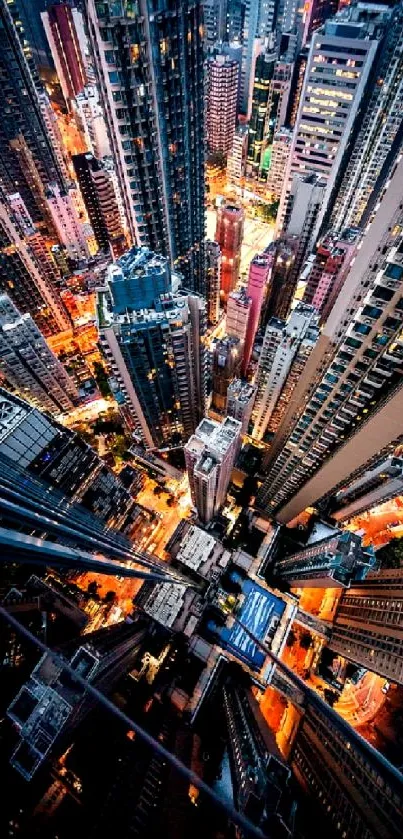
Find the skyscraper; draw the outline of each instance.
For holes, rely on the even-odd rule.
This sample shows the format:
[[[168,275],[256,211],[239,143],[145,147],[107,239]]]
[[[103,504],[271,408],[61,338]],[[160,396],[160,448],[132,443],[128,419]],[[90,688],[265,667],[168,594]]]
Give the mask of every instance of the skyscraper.
[[[70,735],[92,706],[93,701],[79,684],[68,678],[52,659],[51,654],[45,653],[32,672],[28,682],[24,685],[10,705],[7,712],[17,729],[21,738],[11,758],[11,764],[26,780],[30,780],[41,765],[55,749],[62,747],[61,737]],[[146,634],[146,623],[143,617],[132,623],[123,622],[87,634],[84,639],[77,639],[62,646],[61,654],[65,656],[73,670],[105,693],[109,692],[118,679],[132,668]]]
[[[48,186],[47,195],[47,203],[51,217],[59,239],[66,249],[70,258],[74,260],[87,259],[90,255],[89,243],[84,224],[80,221],[75,204],[72,190],[61,191],[56,183]]]
[[[356,834],[371,837],[387,837],[391,839],[398,839],[400,815],[403,795],[402,774],[312,691],[304,704],[304,709],[290,755],[291,767],[297,780],[308,794],[310,819],[323,816],[327,827],[334,828],[335,835]]]
[[[339,522],[347,520],[391,499],[398,497],[403,493],[403,460],[400,456],[380,457],[372,464],[360,471],[358,475],[352,475],[350,480],[340,489],[331,495],[331,517]]]
[[[232,148],[228,157],[227,168],[227,175],[228,181],[232,186],[241,187],[242,180],[245,174],[248,142],[248,125],[241,125],[236,128],[233,140]]]
[[[335,187],[329,207],[330,225],[340,233],[346,226],[364,226],[374,209],[380,192],[389,176],[401,149],[402,137],[401,121],[396,116],[402,106],[403,94],[403,10],[399,4],[394,10],[379,51],[374,69],[375,78],[369,93],[364,114],[359,121],[356,134],[352,138],[351,148],[341,166],[341,177]]]
[[[31,314],[37,326],[45,337],[71,328],[71,320],[57,290],[57,271],[43,244],[40,233],[36,235],[24,208],[26,226],[20,225],[11,213],[9,203],[3,198],[0,202],[0,285],[1,291],[8,294],[22,314]]]
[[[354,533],[329,528],[330,533],[317,541],[309,540],[305,547],[286,557],[277,559],[274,566],[275,574],[290,585],[299,588],[307,587],[332,588],[347,588],[363,578],[375,564],[375,556],[372,548],[363,548],[361,537]]]
[[[320,227],[339,169],[365,91],[384,26],[390,14],[386,8],[375,12],[375,20],[361,12],[358,7],[353,6],[339,13],[333,20],[325,22],[322,31],[313,34],[295,128],[287,173],[285,178],[279,213],[279,224],[282,225],[293,173],[322,175],[327,185],[326,196],[322,204],[317,223],[317,232]]]
[[[287,323],[274,318],[270,319],[266,328],[256,376],[257,393],[253,413],[253,436],[260,440],[264,437],[270,420],[286,382],[292,364],[304,340],[311,338],[313,347],[314,339],[317,335],[315,313],[313,307],[298,303]]]
[[[77,8],[73,8],[69,3],[61,2],[49,5],[41,15],[42,20],[51,51],[57,74],[65,100],[68,105],[73,98],[82,91],[87,81],[87,77],[84,57],[77,30],[80,25],[79,18],[81,14]]]
[[[247,289],[247,294],[251,301],[250,309],[245,340],[243,368],[243,372],[246,372],[251,358],[256,334],[259,324],[263,303],[268,287],[273,262],[274,252],[274,248],[270,246],[264,253],[255,255],[250,264],[249,269]]]
[[[249,424],[256,393],[256,386],[240,379],[235,379],[228,385],[226,411],[227,415],[234,418],[242,423],[242,434],[247,434]]]
[[[190,306],[187,299],[192,293],[172,291],[172,279],[177,284],[178,277],[172,275],[167,258],[145,249],[132,248],[119,262],[108,269],[106,286],[98,291],[97,317],[102,347],[114,377],[119,400],[123,402],[131,417],[136,431],[146,444],[151,447],[178,445],[186,440],[195,428],[205,400],[204,348],[199,346],[201,333],[205,327],[205,304]],[[196,392],[199,383],[201,393]]]
[[[273,201],[280,201],[288,159],[289,157],[292,139],[292,133],[290,129],[286,128],[282,128],[274,134],[271,155],[270,167],[267,176],[267,189],[271,194]]]
[[[212,408],[222,414],[225,414],[228,387],[232,380],[240,376],[241,372],[243,356],[243,343],[236,337],[226,337],[216,342],[213,351],[212,378]]]
[[[239,277],[241,254],[241,248],[243,236],[244,224],[244,212],[242,208],[231,205],[226,205],[219,207],[217,214],[216,240],[220,246],[222,256],[221,269],[221,290],[225,300],[229,293],[234,289]]]
[[[206,251],[206,292],[207,308],[208,324],[215,325],[219,322],[220,308],[221,267],[221,251],[218,242],[207,240],[205,245]]]
[[[153,0],[142,0],[136,9],[126,0],[117,5],[111,0],[101,5],[88,0],[85,9],[90,44],[118,178],[133,242],[167,256],[173,266],[185,275],[187,287],[204,292],[204,55],[202,5],[198,0],[175,1],[174,7],[165,0],[162,5]]]
[[[238,455],[241,443],[241,422],[227,416],[221,424],[209,419],[203,419],[185,446],[184,451],[193,504],[196,508],[200,521],[206,524],[212,519],[224,504],[233,466]]]
[[[231,150],[235,131],[237,115],[238,81],[239,68],[237,62],[224,55],[219,54],[214,58],[209,59],[207,63],[207,117],[206,122],[208,147],[210,154],[219,152],[226,156]]]
[[[114,187],[107,172],[91,153],[73,155],[72,161],[88,215],[99,248],[105,251],[109,251],[109,245],[116,260],[126,249],[126,242],[122,228],[119,210],[116,199]]]
[[[9,469],[11,496],[6,496],[15,504],[15,492],[24,494],[26,484],[29,500],[26,506],[22,506],[19,514],[31,534],[40,526],[40,516],[45,513],[47,490],[53,487],[61,492],[65,502],[80,504],[83,512],[88,511],[105,523],[117,529],[131,531],[138,515],[139,511],[133,499],[120,480],[88,444],[74,432],[62,426],[47,414],[41,412],[18,397],[0,387],[0,407],[1,429],[0,458],[7,477],[7,468],[4,464],[9,462],[18,464],[18,469],[23,471],[23,476],[13,476]],[[34,492],[37,501],[33,503],[28,484],[30,476],[39,480],[41,485],[39,497]],[[15,507],[7,507],[6,503],[3,513],[3,522],[9,514],[13,521],[17,514]],[[51,527],[53,515],[46,519],[42,522],[42,532],[47,530],[46,520]],[[5,487],[8,479],[2,475],[2,492],[5,499]],[[55,503],[50,495],[49,500],[51,510],[53,504],[56,520],[58,519]],[[61,527],[61,532],[65,537],[67,531]]]
[[[294,174],[289,194],[284,223],[284,234],[279,241],[278,248],[279,252],[276,261],[276,268],[278,263],[288,262],[281,254],[282,248],[286,250],[290,247],[292,251],[292,261],[287,272],[286,282],[276,282],[276,269],[273,272],[273,281],[270,294],[276,299],[267,303],[272,307],[270,311],[274,316],[286,318],[290,309],[292,298],[297,286],[300,272],[307,254],[311,251],[315,243],[315,233],[318,220],[326,193],[326,179],[321,175],[313,173],[307,175]],[[283,273],[282,267],[279,275]]]
[[[3,190],[10,193],[20,192],[28,209],[36,222],[44,217],[32,191],[23,155],[19,154],[19,147],[24,143],[32,160],[32,164],[44,185],[54,181],[64,188],[64,180],[43,119],[36,83],[24,51],[24,38],[21,23],[18,19],[18,10],[1,0],[0,9],[1,30],[0,35],[0,68],[2,80],[0,96],[0,109],[3,117],[0,127],[0,177]],[[11,12],[15,12],[15,24]]]
[[[52,413],[58,413],[70,410],[78,401],[78,390],[55,355],[48,347],[45,340],[29,314],[22,315],[7,295],[0,294],[0,369],[9,384],[16,389],[18,393],[36,406]]]
[[[364,580],[352,584],[350,588],[343,592],[334,618],[329,646],[333,650],[341,654],[350,660],[400,684],[403,684],[403,569],[382,569],[368,574]]]
[[[238,291],[232,291],[228,296],[226,314],[226,333],[228,337],[238,338],[243,345],[246,338],[252,302],[245,289],[243,288]]]
[[[401,384],[395,376],[401,365],[400,333],[401,329],[400,298],[403,273],[402,258],[402,214],[399,182],[403,174],[403,165],[401,161],[386,191],[373,222],[368,229],[345,282],[343,294],[336,303],[294,395],[272,447],[268,477],[261,496],[274,512],[285,506],[281,514],[287,520],[325,494],[378,453],[400,436],[396,411],[401,399]]]
[[[248,147],[246,167],[247,173],[256,178],[260,176],[263,163],[262,155],[265,145],[265,136],[267,132],[267,110],[276,58],[275,50],[266,50],[257,56],[255,66],[248,136]]]
[[[322,319],[325,320],[338,296],[342,288],[352,260],[357,250],[360,240],[359,230],[346,228],[340,235],[330,232],[319,242],[307,276],[307,281],[303,298],[304,302],[312,304],[318,313],[322,313]]]

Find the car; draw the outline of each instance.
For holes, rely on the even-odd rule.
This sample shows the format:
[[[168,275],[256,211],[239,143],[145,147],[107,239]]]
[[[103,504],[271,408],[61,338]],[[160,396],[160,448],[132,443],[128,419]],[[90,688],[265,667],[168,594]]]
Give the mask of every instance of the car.
[[[390,687],[390,683],[387,681],[386,680],[382,688],[382,693],[386,694],[387,693],[388,693]]]

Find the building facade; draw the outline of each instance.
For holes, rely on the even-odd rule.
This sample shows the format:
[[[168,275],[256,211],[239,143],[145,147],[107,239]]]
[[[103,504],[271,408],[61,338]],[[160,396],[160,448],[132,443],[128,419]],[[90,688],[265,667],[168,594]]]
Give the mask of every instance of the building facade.
[[[18,222],[18,216],[14,215],[8,200],[0,200],[0,290],[9,295],[21,314],[30,314],[41,332],[45,337],[71,328],[72,324],[71,319],[58,292],[59,274],[45,247],[41,234],[37,234],[27,221],[27,226]]]
[[[275,574],[290,585],[296,588],[310,587],[329,588],[347,588],[364,578],[375,564],[375,555],[372,548],[363,548],[361,537],[354,533],[334,529],[330,534],[317,541],[308,540],[308,544],[300,550],[284,558],[277,559],[274,568]]]
[[[67,103],[83,90],[87,80],[85,61],[76,26],[76,20],[81,14],[77,8],[73,8],[67,3],[50,4],[41,15],[43,25],[46,33],[57,75],[65,99]]]
[[[256,386],[240,379],[235,379],[228,385],[227,395],[226,414],[242,423],[242,434],[248,434],[249,423],[256,394]]]
[[[184,447],[186,465],[193,504],[197,511],[199,520],[206,524],[217,514],[225,502],[228,487],[233,467],[239,452],[241,444],[241,422],[227,416],[221,424],[209,419],[204,419]]]
[[[111,1],[101,5],[89,0],[85,9],[90,46],[121,192],[132,241],[167,256],[174,267],[185,275],[187,287],[204,293],[204,243],[205,233],[204,188],[204,51],[202,5],[198,0],[188,0],[173,7],[167,1],[162,5],[152,0],[143,0],[133,13],[126,2],[117,5]]]
[[[64,188],[64,179],[41,113],[38,84],[33,64],[30,64],[24,46],[26,46],[24,33],[17,6],[2,0],[0,7],[1,33],[1,73],[2,81],[0,97],[0,108],[4,116],[0,128],[0,174],[2,187],[6,193],[20,192],[27,207],[35,222],[42,221],[44,212],[30,179],[30,174],[25,165],[24,156],[18,152],[23,144],[31,161],[32,167],[43,184],[55,182]]]
[[[61,363],[47,345],[45,340],[29,314],[22,315],[7,295],[0,294],[0,370],[2,375],[17,392],[35,406],[53,413],[61,413],[71,410],[78,402],[78,390]]]
[[[294,310],[287,323],[274,318],[270,319],[265,332],[256,378],[257,391],[253,414],[253,436],[260,441],[265,435],[272,415],[275,409],[290,372],[291,366],[302,344],[307,338],[312,340],[317,334],[315,313],[312,307],[299,302]]]
[[[382,569],[367,575],[363,581],[352,584],[350,588],[343,593],[334,618],[329,646],[333,650],[341,654],[350,660],[400,684],[403,684],[403,618],[402,614],[403,594],[403,569]]]
[[[221,251],[218,242],[207,240],[205,245],[206,251],[206,290],[207,310],[208,322],[212,327],[218,323],[220,316],[220,299],[221,277]]]
[[[244,212],[242,208],[231,205],[224,205],[219,208],[217,214],[216,240],[220,246],[222,256],[221,267],[221,288],[222,296],[226,299],[228,295],[235,287],[239,277],[241,257],[241,247],[243,238],[244,224]]]
[[[133,248],[119,262],[108,269],[106,286],[98,291],[97,315],[101,344],[112,373],[112,386],[119,400],[131,416],[135,430],[148,447],[168,447],[182,444],[195,429],[205,398],[204,348],[199,339],[206,325],[205,307],[195,301],[189,305],[190,293],[172,292],[172,280],[178,280],[171,272],[167,259],[144,248]]]
[[[400,382],[395,376],[401,365],[400,333],[401,329],[400,299],[403,274],[402,257],[402,212],[400,204],[399,180],[403,170],[400,162],[388,187],[372,224],[368,229],[344,285],[344,292],[333,308],[312,357],[312,366],[308,365],[271,450],[268,479],[262,492],[273,512],[287,504],[287,515],[297,509],[301,510],[326,493],[320,489],[324,472],[318,478],[317,490],[313,489],[316,479],[315,474],[321,467],[325,468],[328,458],[333,458],[334,486],[344,477],[335,468],[335,458],[340,456],[338,468],[343,469],[343,454],[353,439],[358,463],[344,461],[345,477],[373,456],[375,441],[367,432],[378,424],[380,415],[389,417],[378,440],[378,453],[400,435],[392,414],[400,400]],[[308,492],[299,492],[306,482]],[[318,490],[316,499],[309,494]]]
[[[215,58],[209,59],[207,63],[207,112],[206,125],[208,149],[210,153],[221,153],[226,157],[232,148],[237,117],[238,83],[239,67],[238,63],[227,56],[218,54]]]

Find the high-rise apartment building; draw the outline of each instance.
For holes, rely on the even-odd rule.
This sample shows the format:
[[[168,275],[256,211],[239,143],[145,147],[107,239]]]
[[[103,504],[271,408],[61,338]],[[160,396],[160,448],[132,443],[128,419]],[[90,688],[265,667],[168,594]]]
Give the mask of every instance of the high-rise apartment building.
[[[232,291],[228,296],[226,314],[226,333],[228,337],[238,338],[243,345],[246,338],[252,302],[245,289]]]
[[[272,317],[286,321],[297,285],[294,279],[294,274],[293,269],[296,257],[297,240],[281,238],[276,240],[273,247],[271,275],[264,303],[262,319],[262,325],[267,325],[269,319]]]
[[[63,189],[64,179],[43,119],[36,82],[25,51],[26,44],[18,10],[14,5],[2,0],[0,7],[0,69],[2,81],[0,95],[0,109],[3,116],[0,127],[0,173],[1,185],[4,191],[10,193],[20,192],[27,207],[35,222],[43,218],[44,209],[40,207],[32,188],[29,171],[26,166],[24,155],[20,153],[21,144],[25,146],[33,168],[44,185],[55,181]]]
[[[237,118],[239,64],[225,55],[218,54],[215,58],[209,59],[207,63],[207,109],[206,124],[208,148],[210,153],[222,153],[226,157],[232,148]]]
[[[217,325],[220,315],[220,298],[221,276],[221,251],[218,242],[207,240],[205,245],[206,255],[206,287],[207,315],[209,325]]]
[[[307,545],[296,552],[284,558],[277,558],[274,567],[275,574],[291,586],[298,588],[308,587],[333,588],[346,588],[358,581],[362,580],[375,563],[375,555],[372,548],[363,548],[361,537],[354,533],[333,529],[331,533],[316,541],[308,540]]]
[[[400,456],[392,456],[385,458],[381,458],[363,470],[358,476],[354,476],[339,490],[334,493],[331,498],[331,517],[339,522],[347,520],[391,499],[398,497],[403,494],[403,460]]]
[[[193,504],[196,508],[200,521],[206,524],[212,519],[224,504],[232,470],[240,448],[242,427],[241,422],[227,416],[221,424],[209,419],[203,419],[185,446],[184,451]]]
[[[18,223],[18,215],[14,217],[9,204],[4,198],[0,202],[0,290],[8,294],[22,314],[29,313],[45,337],[71,328],[71,319],[57,291],[58,273],[56,268],[47,252],[40,234],[35,234],[29,223],[25,208],[24,212],[25,226]]]
[[[245,174],[248,142],[248,125],[241,125],[236,128],[230,153],[228,157],[227,166],[227,175],[228,181],[231,185],[240,188],[242,181]]]
[[[177,276],[172,276],[167,258],[143,248],[134,248],[108,269],[106,287],[98,290],[97,315],[101,344],[115,380],[118,396],[131,416],[136,431],[149,447],[177,445],[185,441],[195,428],[205,399],[205,378],[201,368],[196,374],[196,367],[203,362],[204,350],[200,337],[206,322],[205,305],[191,307],[188,303],[189,292],[172,292],[172,280],[177,281]],[[197,393],[198,382],[203,392]]]
[[[67,104],[78,94],[82,91],[87,81],[85,60],[79,38],[78,30],[82,27],[81,13],[77,8],[73,8],[69,3],[62,2],[49,5],[41,15],[43,24],[49,44],[58,79]]]
[[[247,173],[253,177],[259,178],[263,164],[262,154],[264,149],[267,130],[267,113],[271,83],[273,77],[277,53],[273,50],[266,50],[256,57],[251,105],[251,112],[248,133],[248,147],[246,167]]]
[[[358,230],[348,228],[338,235],[330,231],[320,242],[317,247],[316,252],[310,266],[303,298],[304,302],[312,305],[324,320],[329,313],[341,290],[360,241],[360,234]]]
[[[7,294],[0,294],[0,370],[3,377],[23,397],[36,406],[52,413],[60,413],[70,410],[78,401],[78,392],[76,386],[49,347],[29,313],[22,316]]]
[[[272,436],[278,431],[288,408],[294,392],[304,372],[310,356],[319,338],[319,329],[313,320],[301,341],[298,344],[279,396],[269,418],[266,428],[266,434]],[[264,460],[264,465],[270,454],[270,449]]]
[[[46,6],[46,0],[11,0],[8,4],[14,20],[19,22],[25,43],[25,52],[36,71],[52,68],[52,57],[41,18],[41,14],[44,10]]]
[[[78,435],[18,397],[0,388],[0,413],[2,418],[0,456],[18,465],[19,469],[24,471],[25,478],[38,478],[42,487],[42,500],[45,501],[47,489],[52,487],[60,491],[66,501],[79,504],[106,524],[118,529],[131,531],[139,511],[131,496],[120,480],[88,444]],[[39,509],[30,522],[33,529],[39,527]],[[11,509],[11,518],[17,513]]]
[[[264,437],[270,420],[284,387],[293,362],[300,349],[301,343],[308,339],[313,343],[314,338],[317,334],[315,313],[313,308],[302,303],[298,303],[287,323],[278,319],[273,318],[269,320],[265,333],[256,376],[257,391],[253,414],[253,436],[260,441]]]
[[[273,201],[280,201],[288,161],[289,157],[292,139],[292,131],[287,128],[282,128],[274,134],[271,152],[271,158],[270,167],[267,174],[267,189],[271,194]]]
[[[93,84],[88,84],[75,98],[72,103],[72,109],[74,113],[75,119],[84,138],[86,148],[93,153],[98,160],[102,160],[106,156],[111,156],[111,150],[104,115],[101,107],[98,88]]]
[[[239,339],[235,337],[229,337],[219,340],[215,345],[213,351],[212,378],[212,408],[224,415],[226,406],[228,388],[232,380],[240,376],[241,372],[243,356],[243,345]]]
[[[91,153],[72,156],[73,165],[91,225],[99,248],[107,252],[110,248],[115,259],[119,258],[126,249],[126,242],[121,223],[120,214],[116,199],[114,187],[108,173]]]
[[[402,397],[400,380],[397,376],[401,366],[401,316],[400,303],[403,272],[402,255],[403,251],[400,179],[403,174],[403,162],[399,163],[384,195],[373,222],[367,230],[343,287],[343,292],[334,306],[299,384],[271,449],[268,478],[261,494],[261,501],[273,512],[281,510],[281,519],[287,521],[335,487],[357,469],[362,467],[400,436],[397,414]]]
[[[185,275],[187,287],[204,292],[204,242],[205,234],[204,183],[204,53],[202,5],[199,0],[158,4],[153,0],[142,0],[134,10],[127,1],[117,4],[111,0],[101,5],[90,0],[84,5],[91,50],[118,178],[132,240],[138,245],[166,255],[174,267]]]
[[[78,215],[74,198],[73,190],[61,191],[55,183],[48,186],[47,197],[47,203],[51,217],[59,239],[65,247],[70,258],[74,260],[87,259],[90,255],[89,239],[92,234],[92,230],[86,231],[85,225],[80,220]]]
[[[241,249],[244,227],[244,212],[242,208],[231,205],[226,205],[219,207],[217,214],[216,240],[220,246],[222,256],[221,269],[221,290],[225,300],[229,293],[234,289],[239,277],[241,257]]]
[[[341,654],[350,660],[400,684],[403,684],[403,569],[382,569],[368,574],[364,580],[354,583],[342,595],[334,618],[329,646],[333,650]]]
[[[322,700],[312,692],[306,700],[290,756],[291,767],[296,778],[308,795],[310,818],[316,818],[316,813],[324,817],[326,826],[335,830],[335,835],[352,835],[398,839],[400,828],[399,824],[403,798],[403,783],[402,774]]]
[[[234,797],[238,809],[253,819],[253,823],[262,828],[267,835],[287,834],[289,828],[286,822],[288,788],[291,776],[291,772],[279,750],[274,737],[266,724],[258,704],[249,686],[244,684],[237,673],[238,678],[227,678],[222,686],[221,699],[225,724],[224,728],[229,755],[229,766]]]
[[[284,219],[293,173],[305,174],[313,173],[323,177],[327,188],[317,221],[318,232],[339,171],[341,161],[348,144],[356,116],[361,105],[384,26],[389,14],[386,7],[376,13],[375,20],[354,6],[340,12],[334,19],[326,22],[320,31],[313,34],[308,59],[288,167],[284,183],[278,218],[280,227],[284,226]]]
[[[35,667],[27,681],[7,709],[7,713],[21,737],[11,759],[11,764],[26,780],[30,780],[46,759],[56,750],[62,748],[61,738],[72,734],[78,724],[93,706],[93,701],[81,686],[68,677],[52,658],[51,653],[45,653]],[[104,693],[108,693],[119,678],[132,669],[146,635],[146,622],[143,617],[130,623],[123,622],[86,634],[85,638],[75,639],[62,645],[61,653],[67,660],[72,669]]]
[[[252,354],[256,334],[259,324],[264,299],[268,289],[273,261],[274,253],[273,248],[270,246],[264,253],[254,256],[249,267],[248,282],[246,292],[251,302],[246,334],[245,339],[243,369],[244,375],[249,365]]]
[[[288,313],[304,261],[307,255],[312,249],[315,243],[315,234],[317,222],[326,193],[326,181],[322,176],[315,173],[306,175],[294,174],[288,198],[286,214],[284,221],[285,232],[279,243],[280,252],[283,243],[286,249],[289,245],[293,253],[292,263],[289,267],[286,283],[282,283],[279,292],[280,302],[272,313],[276,316],[286,318]],[[274,295],[277,290],[277,285],[273,277],[272,291]],[[280,253],[277,259],[281,264],[284,260]]]
[[[242,422],[242,434],[247,434],[251,415],[256,393],[256,387],[241,379],[234,379],[228,386],[227,394],[226,415]]]
[[[333,17],[336,13],[338,9],[338,2],[335,0],[312,0],[305,8],[304,6],[302,43],[304,45],[310,41],[312,34],[323,26],[326,20]]]
[[[347,226],[364,226],[368,221],[375,207],[380,192],[389,176],[401,149],[402,137],[401,122],[399,118],[403,97],[403,14],[402,9],[399,4],[393,11],[392,17],[388,24],[374,67],[374,80],[368,95],[365,111],[359,121],[347,160],[341,164],[342,177],[338,180],[329,206],[330,226],[340,232]]]

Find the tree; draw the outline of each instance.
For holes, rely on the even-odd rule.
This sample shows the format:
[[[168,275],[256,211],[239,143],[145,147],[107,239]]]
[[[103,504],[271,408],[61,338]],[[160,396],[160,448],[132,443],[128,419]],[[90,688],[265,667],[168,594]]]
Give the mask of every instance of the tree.
[[[110,388],[107,380],[107,376],[106,371],[103,365],[99,362],[94,362],[94,376],[101,394],[101,395],[105,397],[111,394]]]
[[[324,697],[324,698],[328,704],[332,707],[338,699],[339,698],[339,694],[335,691],[325,688],[323,693]]]
[[[296,642],[296,636],[295,632],[291,629],[289,633],[287,638],[286,645],[288,647],[293,647]]]
[[[117,596],[115,591],[111,590],[109,590],[105,595],[104,599],[104,603],[109,604],[111,604],[115,602]]]
[[[387,545],[379,549],[376,553],[376,558],[380,563],[382,568],[403,568],[403,538],[394,538]]]
[[[303,649],[307,650],[312,646],[313,642],[310,633],[306,632],[304,632],[301,637],[300,642],[300,647]]]
[[[87,591],[90,596],[95,598],[98,597],[98,591],[99,585],[96,581],[92,581],[88,584]]]

